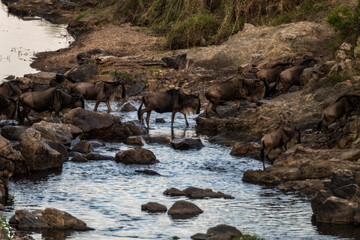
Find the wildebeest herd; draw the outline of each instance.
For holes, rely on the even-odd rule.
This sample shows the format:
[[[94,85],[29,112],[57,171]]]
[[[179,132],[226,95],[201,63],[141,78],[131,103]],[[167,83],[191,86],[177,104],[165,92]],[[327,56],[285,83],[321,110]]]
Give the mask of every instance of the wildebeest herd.
[[[116,78],[114,82],[86,82],[74,83],[70,86],[51,84],[47,85],[37,84],[25,84],[18,80],[7,81],[0,84],[0,114],[9,119],[18,120],[19,124],[24,124],[25,119],[31,120],[28,116],[31,110],[37,112],[54,111],[56,116],[65,108],[84,107],[84,99],[97,101],[94,108],[96,112],[100,102],[106,102],[108,112],[112,111],[109,102],[116,92],[121,91],[121,97],[125,98],[125,87],[123,82]],[[277,91],[285,94],[293,85],[301,86],[305,83],[300,82],[300,77],[303,70],[318,63],[315,59],[308,59],[295,66],[292,62],[277,63],[270,67],[259,71],[252,77],[237,75],[225,81],[212,85],[203,93],[208,102],[204,117],[208,118],[211,110],[218,116],[217,106],[225,101],[237,100],[239,109],[241,100],[255,101],[272,96]],[[201,105],[199,94],[187,94],[181,89],[171,89],[164,92],[149,93],[143,96],[138,112],[138,119],[143,125],[143,114],[147,112],[146,119],[147,129],[149,129],[149,121],[152,110],[160,113],[171,112],[171,130],[173,127],[175,114],[180,111],[184,116],[186,125],[188,126],[187,113],[199,114]],[[263,136],[260,141],[261,145],[260,157],[265,171],[265,161],[271,151],[276,148],[282,148],[286,151],[287,143],[294,138],[300,143],[300,130],[292,125],[280,127],[274,131]],[[327,129],[330,124],[353,111],[360,102],[360,95],[343,95],[323,111],[322,120],[318,124],[318,130]],[[62,80],[63,76],[57,76],[57,80]]]

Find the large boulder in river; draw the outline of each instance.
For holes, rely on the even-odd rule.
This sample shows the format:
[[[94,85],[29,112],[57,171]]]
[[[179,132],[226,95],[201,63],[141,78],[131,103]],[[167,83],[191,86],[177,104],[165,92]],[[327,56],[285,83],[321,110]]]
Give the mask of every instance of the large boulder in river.
[[[151,213],[166,212],[167,211],[167,207],[163,205],[156,202],[149,202],[146,204],[141,205],[141,210],[144,211],[149,211],[147,212]]]
[[[65,116],[64,122],[79,127],[83,132],[88,134],[90,138],[94,138],[103,140],[118,141],[122,141],[128,137],[129,137],[131,133],[128,128],[121,121],[121,117],[106,113],[100,113],[80,108],[70,110]]]
[[[236,228],[232,226],[222,224],[208,229],[206,234],[203,234],[199,233],[192,236],[191,237],[192,239],[197,240],[231,240],[235,238],[241,237],[242,235],[241,231],[240,231]]]
[[[248,62],[259,63],[255,60],[264,59],[268,62],[275,61],[280,58],[289,57],[294,57],[298,55],[302,55],[307,52],[312,52],[316,55],[317,53],[322,54],[328,50],[328,42],[334,38],[334,30],[328,25],[311,22],[295,22],[297,23],[284,24],[279,26],[273,27],[262,26],[256,27],[250,24],[246,24],[243,30],[231,37],[225,42],[219,46],[215,46],[190,49],[187,53],[187,57],[193,61],[195,66],[210,68],[215,69],[227,67],[236,68],[242,64]]]
[[[20,126],[6,125],[8,126],[4,126],[1,130],[1,135],[7,139],[11,141],[19,141],[20,139],[20,135],[28,128],[24,126]]]
[[[39,131],[44,139],[46,139],[64,144],[70,144],[72,139],[78,135],[82,133],[82,130],[74,125],[68,124],[51,123],[51,122],[42,121],[39,123],[34,123],[32,127]]]
[[[174,139],[171,141],[171,145],[174,149],[181,150],[198,149],[200,149],[204,146],[199,138],[182,138],[178,139]]]
[[[20,137],[21,141],[18,147],[19,151],[21,152],[25,159],[27,167],[29,171],[38,171],[50,169],[59,168],[63,166],[63,160],[61,154],[55,150],[50,147],[44,140],[41,136],[40,132],[33,128],[28,128]]]
[[[47,208],[42,211],[35,211],[31,212],[26,210],[16,210],[14,216],[8,222],[17,229],[22,230],[28,230],[37,231],[49,229],[66,230],[77,230],[81,231],[88,230],[94,230],[86,226],[86,223],[79,219],[66,212],[53,208]]]
[[[182,219],[191,218],[203,213],[203,209],[202,211],[199,207],[192,203],[187,201],[181,200],[182,201],[178,201],[169,209],[168,214],[169,216],[170,214],[172,218],[177,219]]]
[[[11,144],[8,140],[1,136],[0,137],[0,157],[5,157],[5,159],[12,161],[15,165],[15,171],[12,175],[23,175],[28,173],[28,172],[25,160],[22,154],[18,151],[13,148]]]
[[[159,162],[154,154],[154,153],[149,150],[137,147],[135,148],[134,148],[118,152],[115,156],[115,160],[116,162],[120,162],[126,164],[141,164],[145,165],[154,164]]]

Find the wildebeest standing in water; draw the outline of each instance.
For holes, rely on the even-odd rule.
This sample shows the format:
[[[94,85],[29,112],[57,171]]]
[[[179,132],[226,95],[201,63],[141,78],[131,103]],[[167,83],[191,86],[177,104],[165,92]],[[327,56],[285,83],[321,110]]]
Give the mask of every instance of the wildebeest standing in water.
[[[60,111],[65,108],[73,108],[80,107],[84,108],[84,98],[81,96],[73,96],[59,89],[55,88],[50,88],[44,91],[28,92],[24,93],[20,95],[19,99],[19,103],[23,108],[19,115],[19,124],[23,124],[24,120],[28,115],[31,110],[38,112],[51,111],[49,112],[55,111],[55,115],[58,116]]]
[[[318,124],[318,128],[319,132],[323,128],[327,129],[329,125],[336,121],[338,119],[345,115],[346,119],[348,114],[349,113],[355,109],[356,107],[360,102],[360,96],[358,95],[344,95],[340,97],[334,102],[334,103],[326,108],[323,113],[321,121]]]
[[[237,76],[230,79],[220,83],[211,86],[207,89],[205,93],[205,97],[210,101],[206,109],[206,117],[208,117],[208,113],[212,110],[219,116],[219,114],[216,109],[219,104],[222,100],[226,101],[231,100],[239,100],[237,106],[240,110],[240,99],[246,99],[250,101],[254,101],[263,98],[268,95],[268,90],[269,88],[267,82],[263,79],[259,80],[255,79],[247,79]]]
[[[287,143],[292,139],[297,136],[297,142],[300,143],[300,131],[296,127],[292,127],[284,126],[285,127],[280,127],[276,130],[263,136],[261,139],[261,148],[260,157],[262,161],[263,165],[263,170],[265,170],[265,159],[269,157],[268,156],[271,151],[276,148],[283,147],[284,152],[285,151],[287,150]]]
[[[100,102],[106,102],[107,107],[109,112],[113,111],[112,110],[109,102],[111,98],[116,92],[117,91],[120,84],[121,84],[122,98],[125,98],[125,87],[123,82],[121,81],[109,82],[100,81],[102,82],[82,82],[73,84],[70,90],[70,93],[81,94],[87,100],[96,100],[96,105],[95,103],[94,111],[97,111],[98,106]]]
[[[181,112],[184,116],[187,127],[189,125],[187,119],[186,114],[190,112],[194,114],[200,114],[200,100],[199,96],[190,94],[186,94],[179,90],[174,89],[170,89],[170,90],[163,92],[154,93],[146,95],[142,98],[142,102],[138,110],[138,118],[141,123],[143,123],[143,114],[147,111],[146,122],[149,129],[149,122],[151,111],[155,111],[159,113],[172,112],[171,129],[173,129],[174,118],[176,113]],[[144,103],[145,107],[144,109],[141,109]]]
[[[12,119],[17,120],[17,115],[16,117],[18,106],[18,101],[11,98],[4,97],[1,93],[0,95],[0,113],[1,115],[5,115],[7,119]]]

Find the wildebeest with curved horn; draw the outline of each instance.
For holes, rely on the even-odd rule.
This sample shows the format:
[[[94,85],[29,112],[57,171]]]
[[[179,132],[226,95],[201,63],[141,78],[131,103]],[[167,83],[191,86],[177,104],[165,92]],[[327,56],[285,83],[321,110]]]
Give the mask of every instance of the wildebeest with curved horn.
[[[356,108],[356,107],[360,102],[360,96],[358,95],[344,95],[340,97],[336,100],[336,101],[325,109],[322,115],[322,119],[321,120],[318,124],[318,131],[321,131],[323,127],[324,128],[327,129],[329,125],[336,121],[338,119],[345,115],[346,119],[348,114]]]
[[[142,98],[142,102],[138,109],[138,118],[141,123],[143,123],[143,114],[147,111],[146,122],[149,129],[149,122],[151,111],[155,111],[159,113],[172,112],[171,129],[173,129],[174,118],[176,113],[181,112],[184,116],[187,127],[189,125],[187,119],[186,114],[190,112],[194,114],[200,114],[200,99],[198,95],[188,94],[183,93],[181,90],[171,89],[164,92],[151,93],[146,95]],[[141,109],[144,103],[145,107],[144,109]]]
[[[268,68],[262,69],[257,72],[256,75],[258,79],[265,79],[267,82],[268,83],[276,82],[280,73],[294,64],[290,63],[277,63]]]
[[[237,76],[223,82],[218,83],[209,87],[205,93],[205,97],[210,101],[206,109],[206,118],[211,109],[219,116],[219,115],[216,109],[219,104],[222,100],[228,101],[229,100],[238,100],[238,110],[240,107],[240,99],[246,99],[250,101],[254,101],[263,98],[268,95],[269,88],[267,82],[263,79],[260,80],[256,79],[247,79]]]
[[[317,60],[313,58],[309,58],[311,59],[307,59],[300,63],[300,65],[289,68],[281,72],[274,86],[271,91],[272,93],[274,88],[275,89],[277,85],[281,84],[280,92],[284,93],[288,92],[289,88],[294,85],[296,85],[300,86],[301,84],[300,78],[302,73],[304,69],[312,66],[317,63]]]
[[[263,170],[265,170],[265,159],[269,157],[268,156],[271,151],[276,148],[283,147],[285,152],[287,149],[287,143],[292,139],[297,136],[297,142],[300,143],[300,130],[295,127],[291,127],[285,126],[284,127],[280,127],[274,131],[269,133],[265,135],[261,138],[261,148],[260,157],[262,161],[263,165]]]
[[[7,119],[12,119],[17,120],[17,116],[16,116],[18,108],[18,101],[11,98],[8,98],[0,94],[0,115],[5,115]]]
[[[28,92],[24,93],[20,95],[19,100],[19,104],[24,108],[20,113],[19,120],[19,124],[23,124],[24,119],[25,119],[31,110],[38,112],[51,111],[49,112],[55,111],[55,115],[58,116],[60,111],[65,108],[73,108],[80,107],[84,108],[84,98],[81,96],[73,96],[59,89],[55,88],[50,88],[44,91]]]
[[[110,113],[112,110],[109,102],[111,98],[116,92],[117,91],[120,84],[121,84],[122,98],[125,98],[125,87],[123,82],[121,81],[109,82],[99,81],[101,82],[81,82],[73,84],[71,88],[70,89],[70,93],[79,94],[81,94],[87,100],[96,100],[96,105],[95,103],[94,111],[97,111],[98,106],[100,102],[105,102]]]

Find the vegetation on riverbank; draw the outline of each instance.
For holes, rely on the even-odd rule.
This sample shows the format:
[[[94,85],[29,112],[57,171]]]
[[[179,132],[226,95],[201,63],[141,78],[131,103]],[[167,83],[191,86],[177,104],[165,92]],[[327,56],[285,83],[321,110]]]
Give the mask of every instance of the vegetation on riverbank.
[[[75,17],[79,20],[82,17],[90,14],[97,18],[97,23],[108,22],[119,23],[130,22],[135,25],[142,27],[149,28],[160,34],[166,35],[167,39],[164,47],[170,49],[190,48],[196,46],[205,46],[213,44],[219,44],[243,28],[245,23],[251,23],[255,25],[265,25],[274,26],[286,23],[307,20],[324,22],[333,9],[337,7],[342,9],[347,8],[341,6],[339,1],[319,0],[321,1],[309,0],[302,1],[278,0],[268,0],[264,1],[256,0],[186,0],[182,1],[168,0],[126,0],[120,2],[104,1],[96,3],[95,6],[90,7]]]

